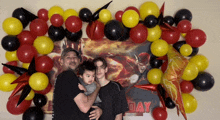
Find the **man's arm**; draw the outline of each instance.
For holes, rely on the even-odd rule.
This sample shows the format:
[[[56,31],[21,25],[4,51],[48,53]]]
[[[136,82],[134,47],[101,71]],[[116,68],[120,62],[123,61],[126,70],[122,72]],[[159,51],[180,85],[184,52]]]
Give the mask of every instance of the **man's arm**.
[[[74,99],[74,100],[78,107],[83,113],[87,113],[93,104],[98,94],[100,87],[100,85],[97,85],[96,89],[93,93],[88,96],[87,96],[83,93],[79,93]]]
[[[122,120],[122,113],[116,115],[115,120]]]

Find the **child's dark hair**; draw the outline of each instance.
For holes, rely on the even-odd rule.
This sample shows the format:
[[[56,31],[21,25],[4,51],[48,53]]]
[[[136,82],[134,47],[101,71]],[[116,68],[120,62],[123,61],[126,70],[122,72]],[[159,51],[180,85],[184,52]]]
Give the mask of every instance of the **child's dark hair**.
[[[87,60],[85,61],[83,61],[83,63],[79,65],[79,75],[83,75],[85,71],[86,70],[91,71],[95,71],[96,70],[96,66],[95,66],[94,62]]]
[[[107,66],[107,62],[104,58],[100,57],[95,57],[97,58],[93,59],[93,62],[96,63],[97,61],[101,61],[103,63],[103,67],[106,68]]]

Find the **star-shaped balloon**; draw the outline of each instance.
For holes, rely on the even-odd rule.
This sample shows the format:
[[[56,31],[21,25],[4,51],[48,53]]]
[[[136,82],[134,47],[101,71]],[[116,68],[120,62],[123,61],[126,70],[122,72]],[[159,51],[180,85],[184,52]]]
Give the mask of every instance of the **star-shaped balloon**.
[[[17,106],[25,99],[30,92],[31,91],[31,87],[29,85],[29,78],[32,74],[36,72],[35,65],[35,58],[33,58],[28,68],[28,69],[23,68],[15,66],[4,64],[1,65],[5,65],[3,66],[7,67],[13,71],[20,75],[16,80],[11,83],[11,84],[15,84],[18,83],[18,84],[10,96],[9,99],[19,92],[19,91],[23,90],[19,99]]]

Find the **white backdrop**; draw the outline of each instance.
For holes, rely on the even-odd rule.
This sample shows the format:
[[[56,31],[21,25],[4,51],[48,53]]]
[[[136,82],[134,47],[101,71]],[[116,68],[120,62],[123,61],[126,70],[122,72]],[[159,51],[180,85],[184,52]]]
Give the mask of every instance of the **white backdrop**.
[[[219,36],[220,27],[219,21],[220,21],[220,0],[151,0],[154,2],[160,7],[162,6],[163,2],[165,2],[165,15],[169,15],[174,16],[175,12],[183,8],[189,9],[192,13],[193,17],[192,22],[192,28],[196,28],[201,29],[205,32],[207,36],[207,40],[205,44],[200,47],[199,53],[205,55],[209,60],[209,66],[206,71],[210,73],[214,76],[215,80],[215,84],[213,88],[209,91],[205,92],[199,92],[194,89],[191,94],[197,99],[198,105],[197,110],[193,113],[187,114],[188,120],[219,120],[218,116],[220,112],[220,105],[219,101],[220,97],[219,93],[220,89],[218,88],[220,84],[220,73],[219,75],[220,67],[220,54],[220,34]],[[70,8],[74,9],[78,11],[83,7],[87,7],[93,12],[98,8],[109,2],[110,0],[61,0],[0,0],[0,38],[2,39],[6,34],[2,28],[2,24],[5,19],[12,16],[12,12],[18,7],[22,7],[28,10],[36,15],[38,10],[42,8],[49,10],[49,8],[55,5],[61,6],[65,10]],[[21,120],[23,115],[12,115],[7,112],[6,105],[9,95],[10,97],[11,92],[4,92],[0,91],[0,120]],[[123,10],[129,6],[134,6],[139,8],[141,4],[148,0],[114,0],[108,8],[113,15],[119,10]],[[176,109],[171,109],[173,110],[168,110],[168,116],[167,120],[182,120],[184,119],[181,114],[178,118],[177,114]],[[126,117],[125,120],[150,120],[152,119],[150,114],[146,114],[142,117]],[[0,50],[0,63],[6,63],[5,55],[5,51],[1,45]],[[85,33],[85,24],[83,27],[83,38],[88,37]],[[45,120],[51,120],[51,115],[46,115]],[[0,75],[4,74],[0,65]]]

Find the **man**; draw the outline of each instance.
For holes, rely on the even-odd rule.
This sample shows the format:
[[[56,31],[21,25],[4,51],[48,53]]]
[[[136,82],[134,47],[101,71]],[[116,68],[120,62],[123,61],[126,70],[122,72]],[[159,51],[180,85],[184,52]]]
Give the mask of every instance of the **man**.
[[[106,59],[99,57],[93,60],[97,68],[96,75],[96,77],[98,81],[101,86],[101,88],[99,92],[99,96],[102,101],[101,106],[102,111],[103,109],[103,113],[99,120],[122,120],[123,116],[123,112],[124,113],[129,110],[128,107],[127,101],[125,95],[125,93],[122,87],[119,83],[112,81],[108,80],[105,76],[108,70]]]
[[[79,83],[80,83],[75,73],[78,66],[80,62],[80,57],[79,53],[75,50],[70,48],[67,48],[62,52],[61,56],[61,60],[60,62],[63,68],[63,73],[59,74],[55,83],[55,86],[53,100],[53,120],[89,120],[89,117],[85,115],[91,107],[95,100],[100,88],[100,85],[96,83],[97,87],[95,91],[91,94],[88,96],[85,95],[83,91],[79,89],[80,85]],[[97,109],[99,110],[96,110],[92,118],[96,118],[98,120],[101,114],[101,109]]]

